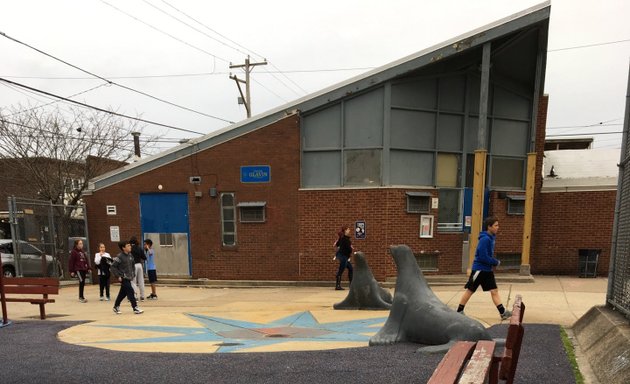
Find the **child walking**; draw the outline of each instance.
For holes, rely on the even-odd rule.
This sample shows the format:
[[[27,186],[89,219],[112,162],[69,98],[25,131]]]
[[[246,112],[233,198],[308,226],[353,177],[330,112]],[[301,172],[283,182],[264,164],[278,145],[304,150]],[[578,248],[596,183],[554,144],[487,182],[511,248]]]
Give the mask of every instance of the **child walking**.
[[[119,242],[119,247],[121,251],[113,261],[110,269],[112,274],[116,277],[121,284],[120,290],[114,304],[113,311],[117,314],[121,314],[120,305],[123,299],[127,297],[131,304],[134,314],[140,314],[145,312],[137,306],[137,302],[135,298],[134,291],[131,283],[135,276],[134,258],[131,254],[131,246],[128,240]]]
[[[83,241],[77,238],[74,242],[74,246],[71,252],[69,263],[69,270],[71,277],[77,277],[79,280],[79,301],[86,304],[87,300],[84,296],[85,279],[90,268],[89,258],[83,249]]]
[[[147,298],[150,300],[155,300],[159,297],[156,294],[157,271],[156,270],[154,250],[152,248],[153,243],[151,239],[144,239],[144,246],[146,258],[146,268],[148,272],[148,276],[151,289],[151,294]]]
[[[110,301],[110,267],[113,261],[110,254],[105,251],[105,246],[103,243],[99,243],[99,251],[95,255],[94,261],[98,269],[99,283],[100,301],[107,300],[105,301]],[[104,290],[106,295],[104,297]]]

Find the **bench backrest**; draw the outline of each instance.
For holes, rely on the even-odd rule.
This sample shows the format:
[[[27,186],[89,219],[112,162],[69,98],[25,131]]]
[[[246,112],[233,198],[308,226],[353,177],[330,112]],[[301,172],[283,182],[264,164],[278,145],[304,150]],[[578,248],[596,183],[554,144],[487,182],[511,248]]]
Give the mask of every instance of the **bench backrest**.
[[[59,280],[55,278],[5,278],[2,280],[3,290],[5,294],[58,294],[59,290]]]
[[[502,357],[499,374],[499,378],[502,380],[507,380],[508,384],[512,383],[514,378],[523,338],[524,330],[522,323],[525,310],[525,305],[523,304],[521,295],[517,295],[513,308],[512,315],[510,319],[510,323],[508,329],[508,334],[506,340],[504,353]]]

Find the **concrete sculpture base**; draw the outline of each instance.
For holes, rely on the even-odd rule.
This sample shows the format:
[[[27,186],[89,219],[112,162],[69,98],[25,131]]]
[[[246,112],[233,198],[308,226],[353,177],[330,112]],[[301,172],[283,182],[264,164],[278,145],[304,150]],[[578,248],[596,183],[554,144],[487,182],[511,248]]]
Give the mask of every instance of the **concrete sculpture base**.
[[[391,344],[399,342],[412,342],[436,347],[420,348],[425,352],[436,352],[446,350],[455,342],[461,340],[473,341],[482,340],[491,340],[492,338],[482,324],[446,306],[433,292],[429,287],[417,263],[414,255],[409,247],[405,245],[389,247],[398,271],[396,286],[392,307],[388,318],[384,325],[369,341],[370,346]]]
[[[392,296],[389,291],[379,286],[372,273],[362,252],[356,252],[354,255],[354,275],[347,297],[342,301],[333,305],[334,309],[357,309],[376,310],[381,309],[386,310],[391,308],[392,302]]]

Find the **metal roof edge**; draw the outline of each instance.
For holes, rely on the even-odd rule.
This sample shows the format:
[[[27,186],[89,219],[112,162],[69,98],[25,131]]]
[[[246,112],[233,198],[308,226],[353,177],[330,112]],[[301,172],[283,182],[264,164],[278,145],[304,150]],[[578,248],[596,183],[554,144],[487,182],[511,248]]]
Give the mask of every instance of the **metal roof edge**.
[[[195,153],[212,147],[263,127],[299,111],[309,111],[352,94],[365,90],[414,70],[464,51],[549,18],[550,14],[550,2],[549,0],[493,22],[385,65],[336,84],[255,116],[194,139],[171,149],[100,176],[92,180],[94,191],[107,187],[148,171],[156,167],[165,165]]]

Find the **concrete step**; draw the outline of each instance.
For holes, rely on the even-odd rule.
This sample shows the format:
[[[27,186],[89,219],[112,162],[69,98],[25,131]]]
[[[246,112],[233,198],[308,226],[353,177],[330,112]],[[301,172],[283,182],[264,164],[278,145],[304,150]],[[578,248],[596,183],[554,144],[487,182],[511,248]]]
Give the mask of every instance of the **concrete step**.
[[[159,277],[158,281],[158,285],[165,286],[201,286],[217,288],[225,288],[232,287],[237,288],[276,287],[330,287],[334,286],[334,281],[283,281],[261,280],[213,280],[202,278],[198,279],[190,278],[183,278]],[[424,276],[430,286],[451,286],[464,285],[467,279],[467,275],[440,275]],[[534,278],[530,275],[523,276],[516,274],[499,274],[495,276],[497,283],[501,284],[512,283],[534,283]],[[396,278],[392,277],[380,282],[380,285],[387,288],[394,288],[396,284]],[[347,284],[346,280],[343,285]]]

